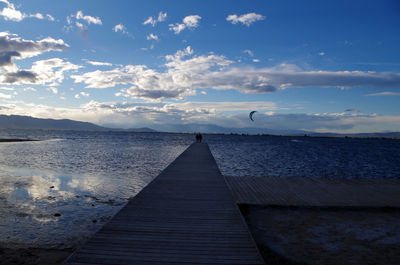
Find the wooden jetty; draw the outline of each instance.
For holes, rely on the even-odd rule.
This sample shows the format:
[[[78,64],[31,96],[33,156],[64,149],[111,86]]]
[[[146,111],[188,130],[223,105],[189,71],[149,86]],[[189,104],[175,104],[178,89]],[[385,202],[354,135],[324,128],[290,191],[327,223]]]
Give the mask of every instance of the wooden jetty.
[[[400,207],[400,180],[396,179],[346,179],[295,177],[286,178],[276,177],[225,177],[226,181],[234,196],[238,204],[286,206],[325,207]]]
[[[264,264],[255,243],[224,179],[220,172],[207,144],[201,143],[194,143],[173,162],[157,177],[137,195],[100,230],[80,248],[73,253],[64,264],[209,264]]]

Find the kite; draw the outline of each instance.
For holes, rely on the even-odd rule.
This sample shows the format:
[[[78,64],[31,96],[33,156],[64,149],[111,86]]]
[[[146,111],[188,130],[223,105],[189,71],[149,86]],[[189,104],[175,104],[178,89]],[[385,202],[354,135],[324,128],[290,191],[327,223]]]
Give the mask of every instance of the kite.
[[[253,114],[258,111],[251,111],[249,114],[249,116],[250,120],[254,122],[253,118]]]

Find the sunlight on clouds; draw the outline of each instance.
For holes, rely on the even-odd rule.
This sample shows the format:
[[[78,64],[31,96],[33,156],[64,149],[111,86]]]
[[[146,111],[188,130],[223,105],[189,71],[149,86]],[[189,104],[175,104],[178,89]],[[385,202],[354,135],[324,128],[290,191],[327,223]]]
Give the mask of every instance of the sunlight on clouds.
[[[126,27],[122,24],[118,24],[116,25],[111,29],[115,32],[119,32],[119,31],[124,34],[129,34],[129,32],[128,32]]]
[[[163,13],[164,12],[160,11],[157,18],[153,18],[152,16],[148,17],[148,19],[142,23],[144,24],[142,25],[150,24],[154,27],[158,22],[162,22],[166,20],[167,16],[167,12]]]
[[[3,8],[0,12],[0,16],[4,16],[3,17],[6,21],[9,20],[13,21],[18,22],[22,21],[25,18],[36,18],[41,20],[46,19],[50,21],[55,21],[54,17],[49,14],[44,15],[40,13],[32,14],[27,14],[23,13],[15,8],[14,4],[10,3],[10,2],[5,0],[1,0],[0,3],[2,2],[3,3],[7,5],[7,6]]]
[[[175,34],[178,34],[183,30],[187,28],[189,29],[193,29],[199,26],[199,22],[201,18],[201,16],[197,15],[188,15],[190,16],[186,16],[182,21],[184,23],[180,23],[170,24],[169,26],[169,30],[174,31]]]
[[[249,27],[252,24],[257,21],[260,21],[265,19],[266,17],[260,14],[252,13],[248,13],[239,16],[235,14],[229,15],[228,16],[226,19],[226,20],[231,22],[233,24],[241,23]]]
[[[179,50],[173,55],[165,55],[167,71],[159,72],[144,65],[128,65],[108,71],[102,71],[98,70],[80,75],[71,75],[76,83],[85,83],[87,88],[105,88],[120,85],[131,85],[131,87],[122,89],[117,95],[138,98],[158,100],[166,98],[183,99],[188,95],[193,95],[196,89],[235,89],[244,93],[266,93],[291,87],[374,87],[378,88],[387,87],[396,87],[400,85],[400,74],[353,71],[339,71],[335,72],[327,71],[303,71],[298,66],[290,64],[282,64],[268,68],[247,68],[231,67],[233,61],[227,59],[223,56],[212,54],[207,56],[195,55],[193,49],[189,46],[183,50]]]

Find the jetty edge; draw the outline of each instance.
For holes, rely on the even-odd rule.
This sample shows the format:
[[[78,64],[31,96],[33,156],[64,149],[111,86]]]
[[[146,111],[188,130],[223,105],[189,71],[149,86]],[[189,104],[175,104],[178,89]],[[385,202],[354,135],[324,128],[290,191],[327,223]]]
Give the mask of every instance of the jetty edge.
[[[74,252],[63,264],[183,264],[264,264],[263,260],[235,201],[206,143],[193,143],[177,158],[140,192],[134,197],[106,224],[83,245]]]

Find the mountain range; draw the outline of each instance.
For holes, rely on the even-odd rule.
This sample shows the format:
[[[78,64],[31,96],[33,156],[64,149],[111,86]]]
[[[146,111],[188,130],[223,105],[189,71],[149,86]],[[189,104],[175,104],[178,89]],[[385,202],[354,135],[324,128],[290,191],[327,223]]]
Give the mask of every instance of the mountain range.
[[[351,134],[323,133],[318,133],[309,131],[293,130],[283,130],[263,128],[246,127],[244,128],[228,128],[210,124],[171,124],[159,125],[156,130],[146,127],[125,129],[104,127],[92,123],[77,121],[66,119],[57,120],[55,119],[44,119],[27,116],[11,115],[0,115],[0,129],[38,129],[61,130],[99,131],[121,131],[144,132],[158,132],[156,131],[179,133],[191,133],[198,132],[205,133],[228,134],[259,134],[282,135],[302,136],[306,135],[311,136],[338,137],[342,137],[346,136],[353,137],[375,137],[396,138],[400,138],[400,132],[359,133]]]

